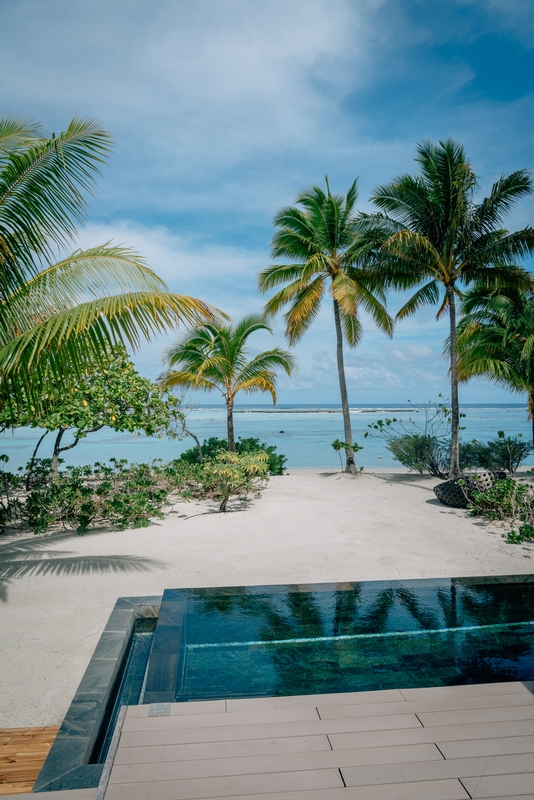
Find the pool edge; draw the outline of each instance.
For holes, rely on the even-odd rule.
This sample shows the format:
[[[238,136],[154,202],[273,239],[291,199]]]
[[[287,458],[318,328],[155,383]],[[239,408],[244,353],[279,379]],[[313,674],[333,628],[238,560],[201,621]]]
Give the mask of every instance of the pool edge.
[[[71,789],[97,788],[104,765],[89,763],[98,735],[110,701],[114,685],[137,618],[158,617],[162,596],[139,596],[135,597],[120,597],[115,604],[59,730],[56,738],[32,789],[32,793],[39,793]]]

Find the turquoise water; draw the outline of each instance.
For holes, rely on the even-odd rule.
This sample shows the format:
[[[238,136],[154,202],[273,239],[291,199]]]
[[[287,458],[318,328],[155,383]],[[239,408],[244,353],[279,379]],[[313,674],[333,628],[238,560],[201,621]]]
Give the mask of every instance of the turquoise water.
[[[331,443],[335,438],[344,439],[342,417],[333,406],[319,412],[312,406],[307,408],[286,406],[278,406],[276,413],[269,413],[270,407],[250,406],[240,408],[235,415],[236,436],[255,437],[274,445],[288,457],[287,469],[339,467],[339,456],[332,450]],[[158,457],[168,462],[195,444],[190,437],[182,441],[162,440],[129,434],[118,434],[104,428],[81,441],[77,447],[63,454],[66,464],[78,465],[107,460],[112,457],[142,462]],[[463,408],[466,417],[462,422],[466,429],[462,434],[465,439],[477,439],[483,441],[496,436],[498,430],[504,430],[507,435],[521,433],[530,442],[531,426],[527,419],[524,405],[507,405]],[[355,440],[365,448],[357,454],[357,464],[367,469],[398,466],[385,446],[383,439],[375,437],[364,439],[364,434],[373,420],[393,416],[407,421],[409,417],[420,421],[423,413],[414,409],[400,410],[401,406],[389,409],[382,408],[352,408],[352,421]],[[5,433],[0,438],[0,451],[10,456],[9,469],[14,470],[28,461],[41,431],[29,429],[20,429],[13,433]],[[226,419],[224,409],[219,407],[203,407],[191,412],[188,418],[188,425],[201,440],[213,436],[224,438],[226,434]],[[47,458],[51,455],[53,435],[49,434],[42,444],[40,455]],[[526,462],[534,465],[534,454]],[[64,444],[69,443],[65,435]]]
[[[233,587],[165,590],[146,677],[144,703],[155,699],[184,701],[225,697],[276,696],[524,680],[534,679],[534,575],[396,581],[379,581],[301,586]]]

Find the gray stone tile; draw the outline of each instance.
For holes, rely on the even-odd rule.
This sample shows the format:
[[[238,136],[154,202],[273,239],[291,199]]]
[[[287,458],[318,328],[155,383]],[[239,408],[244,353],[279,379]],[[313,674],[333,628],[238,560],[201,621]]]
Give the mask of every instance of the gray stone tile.
[[[127,647],[129,639],[127,632],[118,632],[112,631],[110,632],[104,632],[101,636],[93,654],[93,658],[118,659],[122,657]]]
[[[79,686],[77,691],[85,694],[90,693],[97,693],[103,696],[107,695],[118,671],[120,664],[115,658],[92,658]]]
[[[506,775],[475,777],[462,779],[462,782],[469,793],[474,800],[478,800],[482,798],[496,798],[500,797],[509,798],[519,795],[532,795],[534,782],[532,773]]]
[[[530,753],[534,753],[534,735],[529,736],[520,736],[502,737],[490,739],[476,739],[458,742],[436,742],[446,759],[475,757],[482,756],[491,756]]]
[[[33,788],[34,792],[39,791],[72,770],[76,766],[82,764],[88,760],[93,742],[89,736],[66,736],[58,735],[56,738],[36,781]]]

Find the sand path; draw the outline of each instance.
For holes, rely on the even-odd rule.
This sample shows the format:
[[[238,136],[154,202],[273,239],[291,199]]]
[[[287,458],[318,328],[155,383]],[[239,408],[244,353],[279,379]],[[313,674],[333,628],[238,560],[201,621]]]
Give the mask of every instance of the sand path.
[[[0,586],[2,593],[0,633],[0,727],[55,725],[62,720],[117,597],[161,594],[165,588],[203,586],[351,581],[381,579],[526,573],[534,572],[534,545],[507,545],[496,530],[460,511],[447,509],[438,503],[431,489],[437,481],[401,474],[362,475],[354,478],[334,472],[300,471],[272,479],[262,498],[252,502],[248,509],[225,514],[214,513],[214,504],[181,504],[161,522],[146,529],[47,536],[3,537],[0,541]]]

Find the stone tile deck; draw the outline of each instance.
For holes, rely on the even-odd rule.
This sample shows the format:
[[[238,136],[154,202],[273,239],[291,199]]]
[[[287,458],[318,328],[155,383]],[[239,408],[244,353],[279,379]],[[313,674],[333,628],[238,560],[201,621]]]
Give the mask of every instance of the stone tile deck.
[[[149,716],[150,705],[128,708],[105,796],[106,800],[207,800],[212,797],[233,800],[446,800],[518,798],[534,800],[534,683],[509,683],[371,692],[172,704],[167,716]]]

